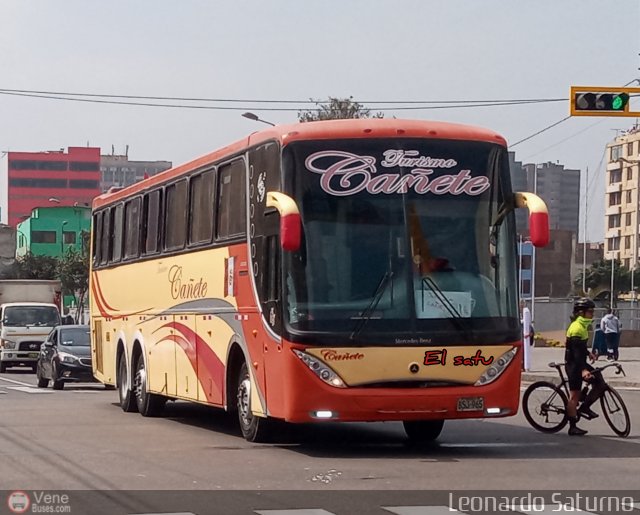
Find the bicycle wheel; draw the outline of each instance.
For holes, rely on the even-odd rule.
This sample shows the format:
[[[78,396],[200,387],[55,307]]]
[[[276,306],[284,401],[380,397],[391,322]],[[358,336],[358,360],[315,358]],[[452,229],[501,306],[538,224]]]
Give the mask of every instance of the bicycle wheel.
[[[620,437],[627,437],[630,433],[631,426],[629,413],[625,404],[622,398],[617,391],[609,385],[600,398],[602,410],[607,422],[613,431]]]
[[[564,428],[568,422],[567,409],[567,399],[565,394],[561,388],[549,382],[540,381],[532,384],[528,387],[523,396],[523,409],[525,417],[531,426],[537,430],[546,433],[552,433],[557,432]]]

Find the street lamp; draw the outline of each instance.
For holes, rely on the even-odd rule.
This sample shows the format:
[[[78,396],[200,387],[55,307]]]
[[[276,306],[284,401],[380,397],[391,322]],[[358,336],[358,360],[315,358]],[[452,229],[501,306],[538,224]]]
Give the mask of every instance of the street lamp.
[[[241,115],[241,116],[251,120],[261,122],[267,124],[271,126],[277,125],[273,123],[262,119],[257,116],[256,114],[250,112],[246,112]]]
[[[65,224],[66,226],[68,222],[66,220],[61,222],[61,238],[60,242],[61,246],[61,258],[65,257],[64,256],[64,230]]]

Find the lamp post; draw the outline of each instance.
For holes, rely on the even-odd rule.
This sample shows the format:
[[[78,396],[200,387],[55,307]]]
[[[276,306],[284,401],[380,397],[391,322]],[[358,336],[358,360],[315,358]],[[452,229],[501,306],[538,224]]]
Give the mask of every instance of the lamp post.
[[[262,119],[257,116],[256,114],[250,112],[246,112],[241,115],[241,116],[251,120],[261,122],[267,124],[271,126],[277,125],[273,123]]]
[[[61,249],[61,260],[64,256],[64,230],[65,224],[66,226],[68,222],[66,220],[61,223],[61,237],[60,241]]]

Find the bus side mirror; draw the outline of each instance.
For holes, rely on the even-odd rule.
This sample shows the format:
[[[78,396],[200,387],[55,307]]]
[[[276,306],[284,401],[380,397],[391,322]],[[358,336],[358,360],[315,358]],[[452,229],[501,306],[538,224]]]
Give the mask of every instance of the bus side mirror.
[[[530,238],[533,245],[537,247],[543,247],[547,245],[549,241],[549,220],[547,207],[543,200],[535,194],[528,192],[517,192],[514,194],[516,207],[521,208],[526,207],[530,211],[529,220]]]
[[[282,249],[286,251],[293,252],[299,250],[301,242],[301,223],[299,211],[296,203],[292,198],[280,192],[272,192],[267,192],[266,206],[276,208],[280,215],[280,241]]]

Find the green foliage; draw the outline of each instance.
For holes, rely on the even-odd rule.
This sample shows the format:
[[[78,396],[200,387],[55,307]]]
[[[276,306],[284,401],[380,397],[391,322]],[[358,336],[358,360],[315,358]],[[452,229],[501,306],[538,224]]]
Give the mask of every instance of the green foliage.
[[[53,280],[58,278],[58,258],[50,256],[35,255],[30,252],[16,260],[15,279],[32,279]]]
[[[73,295],[77,308],[77,313],[80,314],[84,308],[86,294],[88,289],[89,281],[89,264],[87,252],[79,252],[73,249],[69,249],[59,261],[58,266],[58,275],[61,282],[64,295]]]
[[[343,98],[329,97],[329,102],[311,99],[316,105],[318,109],[304,110],[298,111],[298,118],[300,122],[306,122],[323,120],[344,119],[375,118],[383,118],[384,114],[380,112],[373,114],[361,104],[354,101],[352,95],[348,98]]]
[[[586,271],[586,287],[593,297],[602,291],[609,291],[611,287],[611,260],[598,260],[591,265]],[[631,288],[631,275],[629,269],[621,265],[620,260],[615,260],[614,269],[614,297],[623,292],[628,292]],[[582,272],[575,279],[574,284],[577,288],[581,288],[582,284]]]

